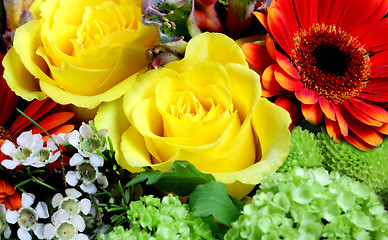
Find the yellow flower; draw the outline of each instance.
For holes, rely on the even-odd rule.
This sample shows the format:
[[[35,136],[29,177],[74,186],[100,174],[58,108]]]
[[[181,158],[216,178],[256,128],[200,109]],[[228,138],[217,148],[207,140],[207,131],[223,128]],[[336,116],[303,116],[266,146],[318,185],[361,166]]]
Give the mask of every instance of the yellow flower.
[[[150,166],[154,169],[165,171],[169,169],[175,160],[185,160],[190,162],[201,171],[213,174],[217,181],[227,184],[229,194],[241,198],[250,192],[256,184],[260,182],[266,174],[279,168],[288,153],[290,145],[290,134],[288,127],[291,121],[289,115],[286,111],[265,99],[261,98],[260,76],[249,68],[241,50],[233,40],[222,34],[216,33],[204,33],[194,38],[188,43],[185,58],[179,61],[169,63],[162,69],[149,71],[139,76],[124,97],[114,102],[103,104],[100,108],[95,119],[96,125],[100,128],[108,128],[115,147],[117,160],[122,167],[134,172],[141,171],[143,166]]]
[[[147,68],[148,63],[145,50],[153,46],[158,40],[157,30],[153,27],[142,25],[141,20],[141,0],[36,0],[30,8],[36,19],[23,25],[16,30],[13,48],[7,54],[3,63],[5,70],[4,77],[12,89],[19,95],[28,100],[36,98],[42,99],[48,96],[58,103],[65,104],[71,103],[81,107],[93,108],[102,102],[115,100],[124,94],[131,84],[135,74]]]

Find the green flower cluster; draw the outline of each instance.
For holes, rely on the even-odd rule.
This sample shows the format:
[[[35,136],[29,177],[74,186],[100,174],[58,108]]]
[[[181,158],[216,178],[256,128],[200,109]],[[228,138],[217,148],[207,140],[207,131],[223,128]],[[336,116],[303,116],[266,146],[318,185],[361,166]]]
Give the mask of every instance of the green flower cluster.
[[[377,239],[388,239],[388,215],[378,198],[373,189],[365,184],[346,176],[342,176],[337,172],[328,173],[324,168],[308,169],[297,167],[285,173],[272,173],[266,176],[261,184],[261,188],[253,198],[252,203],[245,206],[240,217],[236,222],[232,223],[232,227],[225,235],[225,240],[238,239]]]
[[[100,240],[106,239],[119,240],[134,239],[143,240],[153,239],[158,240],[167,239],[171,240],[176,239],[214,239],[209,225],[200,218],[193,216],[187,204],[181,204],[178,197],[174,197],[171,193],[161,200],[150,195],[144,196],[138,201],[131,201],[129,210],[127,211],[127,215],[131,222],[131,226],[129,229],[125,229],[121,226],[117,227],[109,234],[108,238],[101,236]]]
[[[302,128],[297,125],[292,132],[292,142],[289,154],[286,159],[282,166],[280,167],[278,171],[283,173],[288,171],[292,169],[296,166],[305,167],[322,167],[324,158],[322,154],[322,150],[317,139],[315,135],[307,130],[302,130]]]
[[[319,141],[322,149],[322,153],[325,159],[324,162],[326,168],[330,171],[338,171],[342,174],[345,174],[358,180],[366,183],[372,187],[377,193],[388,188],[388,143],[386,138],[380,146],[370,151],[362,151],[357,149],[347,142],[343,141],[337,143],[331,139],[326,132],[318,133],[317,138]]]
[[[319,132],[315,135],[309,131],[298,126],[292,132],[292,145],[289,154],[284,163],[278,171],[283,173],[288,171],[295,166],[306,167],[324,167],[330,171],[338,171],[341,175],[346,175],[369,185],[378,193],[388,210],[388,142],[386,138],[380,146],[370,151],[362,151],[357,149],[346,141],[342,141],[338,143],[332,140],[325,131]]]

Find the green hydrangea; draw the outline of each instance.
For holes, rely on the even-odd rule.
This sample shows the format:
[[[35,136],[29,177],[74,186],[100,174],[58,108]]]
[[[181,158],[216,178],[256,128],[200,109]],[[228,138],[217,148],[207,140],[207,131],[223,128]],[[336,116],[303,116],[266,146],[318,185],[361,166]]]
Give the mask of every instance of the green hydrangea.
[[[285,173],[272,173],[266,176],[261,184],[261,188],[252,199],[252,203],[245,206],[239,219],[232,224],[232,228],[225,235],[225,240],[238,239],[356,239],[388,239],[388,215],[372,188],[347,176],[342,176],[337,172],[328,173],[324,168],[306,169],[297,167]]]
[[[336,171],[366,183],[373,188],[376,192],[380,192],[384,189],[388,189],[388,143],[386,138],[380,146],[370,151],[362,151],[357,149],[347,142],[343,141],[337,143],[331,139],[325,131],[318,133],[318,138],[320,142],[322,150],[322,153],[325,159],[324,162],[325,167],[330,171]]]
[[[130,204],[130,208],[127,212],[127,215],[131,223],[131,229],[125,229],[122,227],[115,227],[113,231],[109,234],[108,239],[116,240],[125,239],[155,239],[159,240],[166,239],[170,240],[177,239],[214,239],[209,225],[200,218],[193,216],[189,209],[188,204],[181,204],[178,198],[170,194],[161,200],[150,195],[141,197],[139,201],[132,201]],[[106,239],[102,235],[99,239]]]
[[[286,159],[282,166],[277,170],[280,172],[286,172],[296,166],[305,167],[319,167],[323,166],[322,164],[323,158],[321,149],[319,145],[319,142],[314,134],[309,132],[308,130],[303,130],[299,125],[292,130],[292,142],[289,154]]]

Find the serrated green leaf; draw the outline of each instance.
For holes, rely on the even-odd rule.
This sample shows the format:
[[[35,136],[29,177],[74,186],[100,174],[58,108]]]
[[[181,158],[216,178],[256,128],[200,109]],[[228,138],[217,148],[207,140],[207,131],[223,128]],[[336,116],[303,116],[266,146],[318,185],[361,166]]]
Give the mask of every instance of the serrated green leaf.
[[[147,185],[151,185],[161,190],[172,192],[180,196],[186,196],[190,194],[194,189],[198,185],[207,183],[215,180],[214,176],[210,174],[203,173],[196,169],[193,165],[186,161],[175,161],[171,169],[165,172],[149,170],[139,173],[140,174],[126,185],[128,186],[144,181],[148,178]]]
[[[161,172],[157,170],[153,170],[147,169],[143,172],[141,172],[134,178],[129,182],[126,185],[126,187],[128,187],[144,181],[148,179],[149,180],[145,183],[148,185],[149,185],[157,181],[159,178],[161,174]]]
[[[239,209],[235,205],[231,199],[228,195],[227,190],[225,184],[212,181],[208,183],[197,186],[191,194],[189,200],[189,204],[194,216],[200,217],[204,217],[213,216],[215,221],[225,225],[231,228],[231,223],[235,221],[239,217],[240,213]]]

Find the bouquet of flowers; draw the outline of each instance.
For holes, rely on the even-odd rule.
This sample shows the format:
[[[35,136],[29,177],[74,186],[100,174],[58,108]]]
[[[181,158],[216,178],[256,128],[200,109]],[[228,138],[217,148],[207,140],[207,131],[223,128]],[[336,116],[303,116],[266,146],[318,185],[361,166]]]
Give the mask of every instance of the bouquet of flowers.
[[[388,142],[388,64],[388,0],[326,0],[112,0],[3,0],[1,6],[0,123],[0,239],[210,239],[388,239]]]

